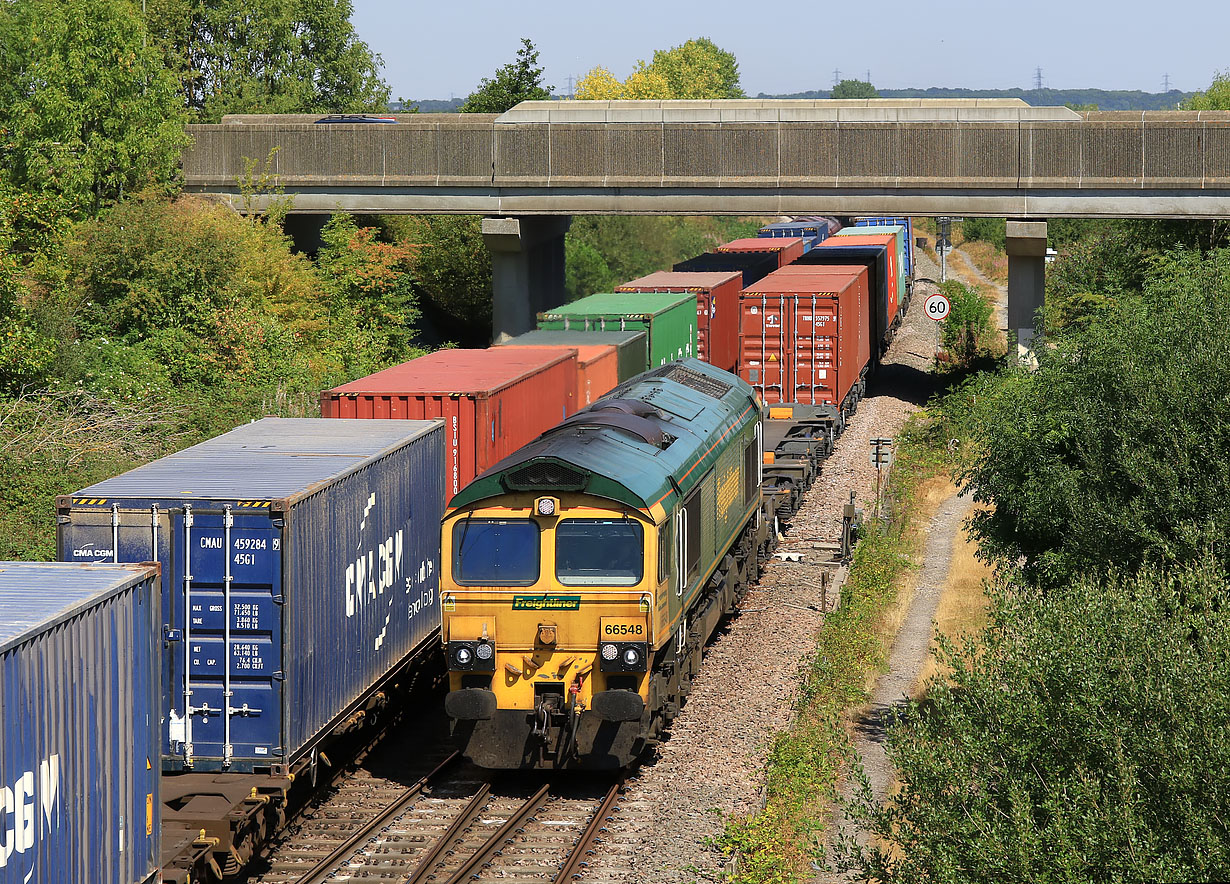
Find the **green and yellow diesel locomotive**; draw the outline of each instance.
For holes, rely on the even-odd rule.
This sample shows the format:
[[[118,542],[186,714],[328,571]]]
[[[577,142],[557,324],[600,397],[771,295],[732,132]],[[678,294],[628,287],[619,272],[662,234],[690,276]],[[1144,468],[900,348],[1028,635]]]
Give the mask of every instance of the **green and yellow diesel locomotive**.
[[[451,682],[446,704],[455,737],[471,760],[487,768],[618,768],[631,764],[668,727],[690,689],[706,641],[753,580],[771,531],[761,503],[762,425],[756,392],[739,378],[691,358],[638,376],[546,433],[474,481],[453,498],[443,520],[442,630]]]

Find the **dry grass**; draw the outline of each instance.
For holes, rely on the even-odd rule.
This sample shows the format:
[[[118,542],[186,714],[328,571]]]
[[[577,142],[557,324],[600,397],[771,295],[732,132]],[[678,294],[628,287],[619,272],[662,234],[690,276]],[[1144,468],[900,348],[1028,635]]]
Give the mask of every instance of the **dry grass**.
[[[921,549],[924,533],[942,503],[957,491],[948,477],[932,477],[921,482],[915,493],[915,506],[910,525],[905,538],[907,547],[917,552]],[[913,569],[909,574],[891,606],[884,611],[875,631],[887,647],[891,647],[893,641],[907,617],[917,586],[917,570]],[[865,685],[866,692],[870,696],[882,672],[869,671]],[[846,719],[848,724],[866,712],[865,705],[847,710]]]
[[[972,241],[963,243],[960,249],[986,277],[998,285],[1006,285],[1008,277],[1008,261],[1006,253],[996,248],[990,243],[983,241]]]
[[[987,598],[984,591],[984,583],[992,578],[992,569],[975,557],[977,546],[964,529],[954,544],[953,555],[947,580],[942,590],[936,614],[936,628],[938,633],[954,640],[975,633],[985,625],[987,614]],[[926,682],[943,672],[934,657],[929,657],[914,684],[912,694],[916,696],[922,693]]]

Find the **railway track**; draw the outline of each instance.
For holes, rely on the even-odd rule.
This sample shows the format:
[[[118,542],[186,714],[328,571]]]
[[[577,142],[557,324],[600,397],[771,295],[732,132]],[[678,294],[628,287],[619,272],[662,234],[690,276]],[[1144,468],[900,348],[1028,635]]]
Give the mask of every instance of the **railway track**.
[[[400,882],[404,884],[454,884],[473,881],[570,882],[582,877],[608,820],[619,808],[622,783],[577,776],[544,785],[540,777],[526,778],[492,774],[464,763],[453,753],[417,778],[360,768],[340,780],[333,793],[304,815],[266,856],[263,871],[249,880],[255,884],[322,884],[326,882]]]

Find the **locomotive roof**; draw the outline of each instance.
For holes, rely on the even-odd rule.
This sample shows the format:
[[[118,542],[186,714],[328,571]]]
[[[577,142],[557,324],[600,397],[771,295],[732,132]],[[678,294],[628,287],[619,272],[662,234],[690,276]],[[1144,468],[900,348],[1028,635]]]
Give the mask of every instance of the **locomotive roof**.
[[[553,493],[581,492],[614,500],[646,511],[673,494],[686,496],[720,454],[722,442],[760,416],[753,388],[738,378],[695,359],[685,359],[634,377],[483,473],[453,498],[449,508],[465,507],[514,491]]]

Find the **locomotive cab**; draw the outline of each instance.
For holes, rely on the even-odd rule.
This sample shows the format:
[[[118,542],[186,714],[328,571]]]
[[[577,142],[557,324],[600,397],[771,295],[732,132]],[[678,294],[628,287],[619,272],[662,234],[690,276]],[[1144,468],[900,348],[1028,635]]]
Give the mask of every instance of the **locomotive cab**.
[[[565,766],[574,755],[584,757],[593,767],[622,767],[643,749],[642,721],[647,709],[656,573],[659,533],[654,521],[634,508],[583,495],[564,498],[518,494],[491,505],[451,513],[444,523],[444,548],[449,554],[448,589],[443,597],[446,653],[450,685],[445,707],[476,763],[492,768]]]

